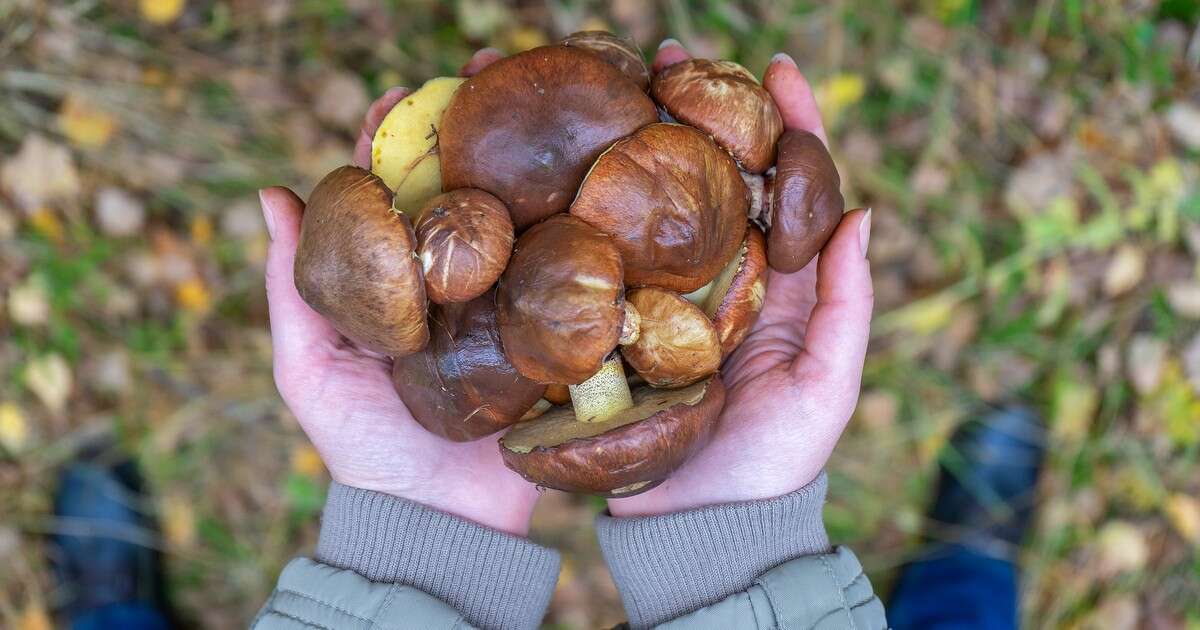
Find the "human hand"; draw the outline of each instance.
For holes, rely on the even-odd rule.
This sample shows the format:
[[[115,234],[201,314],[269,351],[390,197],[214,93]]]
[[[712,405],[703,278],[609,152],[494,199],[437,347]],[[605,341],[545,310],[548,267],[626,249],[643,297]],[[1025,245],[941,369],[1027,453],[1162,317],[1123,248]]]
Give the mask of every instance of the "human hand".
[[[274,353],[274,378],[283,399],[321,455],[334,480],[346,485],[396,495],[514,535],[525,535],[538,491],[503,465],[494,439],[483,439],[466,443],[448,442],[419,426],[392,387],[391,360],[353,345],[301,299],[294,284],[293,267],[304,204],[292,191],[279,187],[262,190],[260,196],[271,239],[267,261],[266,280]],[[369,169],[371,138],[389,110],[410,92],[394,87],[370,107],[353,156],[356,165]],[[496,50],[481,49],[462,70],[467,77],[501,56]]]
[[[633,497],[609,500],[609,508],[614,516],[654,515],[681,511],[707,505],[775,497],[797,490],[814,479],[822,470],[857,404],[874,296],[866,253],[870,230],[870,213],[859,210],[845,214],[820,256],[794,275],[770,271],[763,309],[749,336],[725,362],[720,373],[727,389],[725,408],[709,445],[658,487]],[[778,54],[769,64],[763,82],[780,109],[785,128],[810,131],[829,144],[811,88],[790,57]],[[678,43],[669,43],[660,49],[652,66],[655,73],[690,56]]]

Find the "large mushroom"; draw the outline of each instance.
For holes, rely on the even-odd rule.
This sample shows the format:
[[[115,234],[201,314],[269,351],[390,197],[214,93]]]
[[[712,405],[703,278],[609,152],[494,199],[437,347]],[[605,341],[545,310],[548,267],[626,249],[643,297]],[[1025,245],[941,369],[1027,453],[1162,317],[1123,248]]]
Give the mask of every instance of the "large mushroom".
[[[671,65],[656,75],[651,86],[651,95],[673,118],[711,134],[722,147],[730,152],[744,170],[759,174],[769,168],[774,160],[776,143],[783,130],[782,117],[770,94],[747,69],[734,62],[693,58]]]
[[[599,154],[615,141],[658,119],[656,108],[648,96],[616,68],[593,53],[579,48],[556,45],[532,49],[493,63],[458,88],[442,117],[438,139],[443,190],[468,187],[482,189],[498,197],[508,208],[518,232],[551,215],[567,208],[587,171]]]
[[[682,292],[694,291],[712,280],[743,242],[750,195],[732,159],[704,134],[688,126],[656,122],[619,141],[601,155],[587,175],[569,212],[612,237],[623,258],[626,286],[656,286]]]
[[[508,360],[502,349],[496,319],[494,292],[488,292],[466,303],[434,307],[430,316],[431,340],[423,351],[395,360],[393,370],[393,382],[396,390],[416,420],[429,431],[454,441],[469,441],[492,434],[517,422],[542,396],[546,387],[520,375]]]
[[[807,265],[825,245],[838,225],[845,208],[844,198],[840,192],[840,178],[829,151],[818,137],[808,131],[788,130],[780,139],[775,170],[764,177],[748,174],[744,176],[754,199],[750,212],[751,217],[768,229],[767,256],[771,268],[784,273],[793,273]]]
[[[466,302],[482,294],[490,288],[502,274],[509,259],[514,240],[513,227],[508,211],[496,197],[478,189],[460,189],[435,196],[424,205],[415,224],[418,251],[430,300],[439,304]]]
[[[423,275],[415,253],[416,241],[410,222],[404,214],[393,211],[392,193],[380,178],[361,168],[345,166],[330,172],[313,190],[304,213],[294,265],[294,281],[300,296],[315,310],[329,320],[340,333],[363,348],[394,357],[407,355],[423,348],[428,340],[426,317],[427,303]]]
[[[606,31],[591,30],[572,33],[561,41],[562,46],[583,48],[592,52],[621,71],[628,78],[644,91],[648,89],[650,82],[650,74],[640,50],[631,40],[623,38]]]

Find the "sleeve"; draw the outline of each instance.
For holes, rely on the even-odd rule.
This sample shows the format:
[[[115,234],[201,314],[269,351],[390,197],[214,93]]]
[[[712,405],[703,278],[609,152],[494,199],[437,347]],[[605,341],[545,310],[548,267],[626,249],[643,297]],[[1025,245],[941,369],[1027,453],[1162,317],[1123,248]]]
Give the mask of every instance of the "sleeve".
[[[558,553],[530,542],[394,496],[333,483],[325,507],[315,560],[294,559],[281,575],[278,586],[256,621],[255,628],[357,627],[388,628],[536,628],[543,617],[556,582],[560,562]]]
[[[676,514],[638,518],[615,518],[603,515],[596,522],[601,545],[633,628],[661,625],[669,628],[884,627],[883,610],[859,564],[848,549],[831,550],[821,517],[828,480],[824,474],[792,494],[766,500],[711,506]],[[846,624],[846,620],[861,620],[860,624]]]

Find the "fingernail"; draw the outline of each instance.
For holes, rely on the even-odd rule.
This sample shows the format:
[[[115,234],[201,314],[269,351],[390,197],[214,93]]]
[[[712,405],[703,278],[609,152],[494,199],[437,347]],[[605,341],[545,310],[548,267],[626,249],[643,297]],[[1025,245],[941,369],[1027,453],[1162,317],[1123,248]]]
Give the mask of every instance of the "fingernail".
[[[870,240],[871,224],[873,209],[869,207],[860,222],[859,231],[860,251],[865,258],[868,250],[868,245]]]
[[[498,49],[494,47],[486,47],[478,50],[473,56],[477,57],[485,53],[493,54],[499,56],[503,57],[504,53]]]
[[[273,241],[275,234],[275,223],[272,209],[265,194],[267,189],[260,189],[258,193],[269,238]]]
[[[678,40],[674,38],[667,38],[662,41],[658,47],[658,51],[668,47],[673,46],[682,48],[682,44]]]
[[[788,54],[784,52],[778,52],[771,58],[770,62],[771,64],[778,63],[784,63],[793,67],[798,67],[794,59]]]

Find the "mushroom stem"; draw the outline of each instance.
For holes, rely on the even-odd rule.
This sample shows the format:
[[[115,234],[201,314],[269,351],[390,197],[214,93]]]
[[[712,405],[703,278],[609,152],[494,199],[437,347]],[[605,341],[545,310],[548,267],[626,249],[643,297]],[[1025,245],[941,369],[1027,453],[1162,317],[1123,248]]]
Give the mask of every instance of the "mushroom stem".
[[[626,379],[624,368],[620,356],[614,353],[605,360],[598,372],[580,384],[568,386],[577,422],[601,422],[633,406],[633,400]]]
[[[769,228],[772,222],[773,209],[772,204],[772,185],[774,177],[774,167],[762,175],[751,174],[744,171],[739,171],[750,193],[750,201],[747,213],[747,218],[761,225],[765,228]]]

